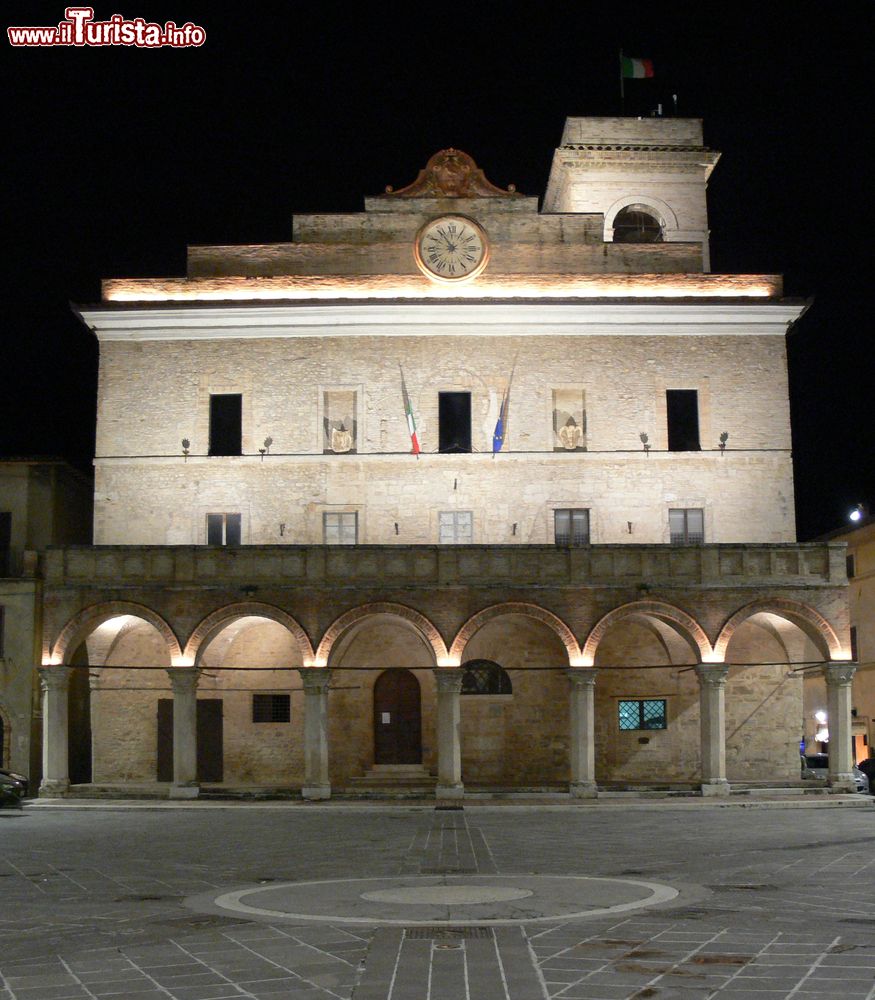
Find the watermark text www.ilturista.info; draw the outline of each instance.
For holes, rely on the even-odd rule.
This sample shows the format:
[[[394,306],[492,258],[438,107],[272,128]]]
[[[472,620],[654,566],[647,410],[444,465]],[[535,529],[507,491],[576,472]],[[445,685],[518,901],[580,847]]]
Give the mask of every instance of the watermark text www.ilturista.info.
[[[143,48],[175,47],[180,48],[202,46],[206,38],[205,28],[190,22],[178,26],[173,20],[160,25],[141,18],[127,19],[115,13],[107,21],[95,21],[93,7],[65,7],[65,18],[55,26],[19,26],[6,28],[10,44],[15,47],[94,46],[131,46]]]

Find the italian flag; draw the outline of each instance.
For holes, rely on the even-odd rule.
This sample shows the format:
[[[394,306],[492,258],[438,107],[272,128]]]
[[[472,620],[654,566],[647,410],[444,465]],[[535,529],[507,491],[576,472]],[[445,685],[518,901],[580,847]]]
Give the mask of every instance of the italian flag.
[[[401,368],[401,382],[403,401],[409,432],[411,439],[411,450],[414,455],[419,456],[421,448],[418,441],[414,416],[412,407],[406,387],[403,374],[403,368]]]
[[[636,59],[624,56],[621,56],[621,73],[623,78],[640,79],[653,77],[654,73],[652,60],[648,59]]]

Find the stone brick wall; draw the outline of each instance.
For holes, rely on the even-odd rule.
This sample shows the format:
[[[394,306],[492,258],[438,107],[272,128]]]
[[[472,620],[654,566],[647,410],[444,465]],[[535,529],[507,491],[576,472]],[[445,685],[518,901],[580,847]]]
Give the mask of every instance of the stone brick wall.
[[[476,542],[549,542],[553,507],[591,507],[594,542],[667,542],[667,509],[676,506],[705,508],[708,541],[789,541],[795,536],[784,344],[779,337],[555,337],[526,341],[521,338],[326,338],[320,339],[186,342],[105,343],[102,352],[98,424],[95,539],[98,544],[187,544],[204,542],[206,513],[242,512],[247,543],[320,542],[324,509],[358,510],[361,542],[408,543],[437,541],[436,517],[441,509],[473,510]],[[481,454],[411,457],[396,362],[402,360],[424,452],[437,450],[439,391],[471,392],[473,448]],[[243,450],[252,457],[206,459],[210,393],[239,392],[243,397]],[[357,455],[322,455],[322,401],[327,390],[354,390],[358,395]],[[665,389],[696,388],[699,399],[701,453],[666,453]],[[585,392],[588,453],[553,453],[552,391],[572,385]],[[492,435],[514,357],[518,362],[512,386],[506,452],[491,459]],[[721,457],[715,446],[722,430],[729,432],[729,451]],[[270,455],[263,462],[256,452],[267,435],[273,438]],[[189,438],[193,457],[182,461],[180,440]],[[648,431],[653,450],[646,457],[638,437]]]

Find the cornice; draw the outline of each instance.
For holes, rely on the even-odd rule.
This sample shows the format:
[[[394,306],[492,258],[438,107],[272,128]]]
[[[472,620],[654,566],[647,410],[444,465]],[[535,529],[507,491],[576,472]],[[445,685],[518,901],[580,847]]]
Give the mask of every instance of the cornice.
[[[609,301],[571,302],[358,302],[289,302],[280,304],[240,303],[217,305],[103,305],[78,307],[78,315],[101,341],[202,340],[324,337],[335,336],[510,336],[721,336],[784,335],[805,309],[805,303],[787,301],[722,301],[620,303]]]

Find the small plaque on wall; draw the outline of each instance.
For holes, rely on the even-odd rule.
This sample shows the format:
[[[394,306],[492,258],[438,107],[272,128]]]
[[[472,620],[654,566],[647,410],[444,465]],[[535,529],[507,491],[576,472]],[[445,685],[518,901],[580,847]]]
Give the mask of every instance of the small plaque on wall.
[[[381,724],[390,724],[390,713],[384,711],[381,715]]]

